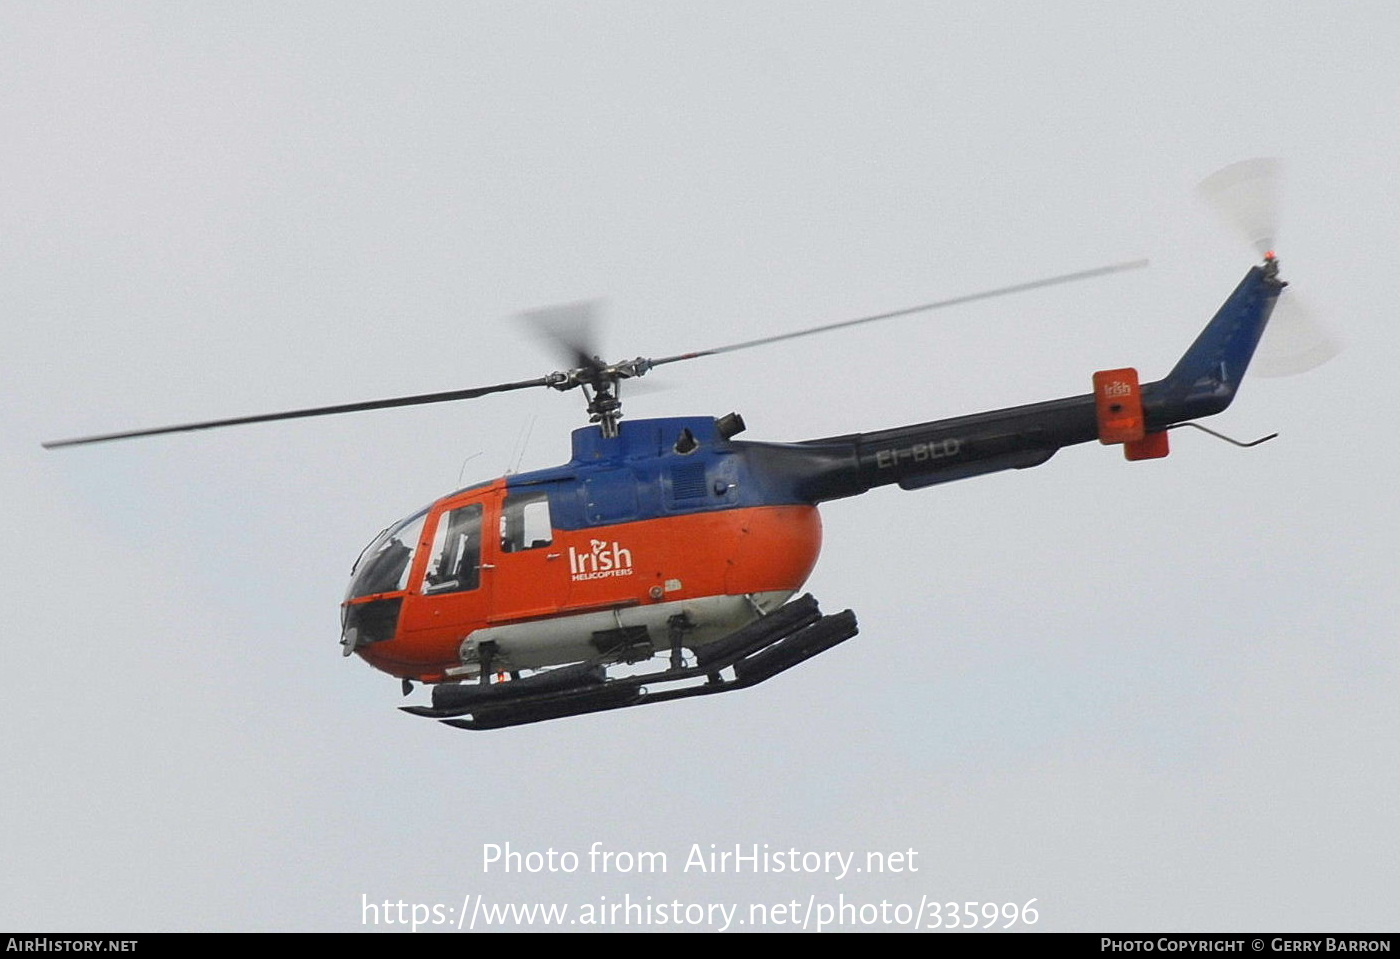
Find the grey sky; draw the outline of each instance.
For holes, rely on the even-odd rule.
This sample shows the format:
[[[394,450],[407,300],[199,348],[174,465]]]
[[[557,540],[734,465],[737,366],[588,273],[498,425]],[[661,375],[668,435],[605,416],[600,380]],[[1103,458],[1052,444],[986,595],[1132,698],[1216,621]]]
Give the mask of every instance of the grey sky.
[[[1377,3],[1255,4],[7,4],[0,8],[0,494],[6,528],[0,810],[0,927],[47,930],[361,929],[361,898],[459,904],[464,894],[574,904],[624,896],[747,903],[819,898],[1020,902],[1036,898],[1042,930],[1393,930],[1400,922],[1400,678],[1394,373],[1400,216],[1400,11]],[[608,297],[607,347],[619,357],[676,353],[1127,259],[1152,257],[1150,270],[657,371],[667,390],[631,400],[629,416],[743,412],[753,438],[794,439],[889,426],[1083,392],[1094,370],[1132,364],[1153,379],[1167,370],[1255,258],[1191,197],[1195,182],[1229,162],[1263,154],[1286,161],[1280,258],[1292,289],[1350,345],[1334,363],[1300,379],[1251,380],[1215,427],[1246,439],[1279,429],[1281,438],[1249,452],[1181,433],[1168,460],[1128,465],[1116,449],[1074,448],[1039,468],[912,493],[886,490],[824,508],[825,551],[809,586],[828,609],[855,608],[861,636],[764,687],[734,695],[478,735],[399,714],[396,682],[338,654],[337,608],[351,561],[377,530],[465,481],[564,461],[578,400],[547,392],[46,454],[41,439],[536,377],[555,364],[509,317],[545,303]],[[921,871],[897,877],[701,876],[679,870],[691,843],[856,851],[916,848]],[[666,876],[483,876],[482,843],[586,852],[592,842],[671,855]]]

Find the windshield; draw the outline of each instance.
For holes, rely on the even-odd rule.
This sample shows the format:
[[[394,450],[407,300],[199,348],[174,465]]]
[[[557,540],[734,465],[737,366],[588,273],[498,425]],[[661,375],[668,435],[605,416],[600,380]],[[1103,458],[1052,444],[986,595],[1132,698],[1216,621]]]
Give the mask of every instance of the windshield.
[[[354,599],[375,594],[406,589],[413,556],[421,536],[428,511],[425,509],[383,531],[362,553],[353,570],[347,599]]]

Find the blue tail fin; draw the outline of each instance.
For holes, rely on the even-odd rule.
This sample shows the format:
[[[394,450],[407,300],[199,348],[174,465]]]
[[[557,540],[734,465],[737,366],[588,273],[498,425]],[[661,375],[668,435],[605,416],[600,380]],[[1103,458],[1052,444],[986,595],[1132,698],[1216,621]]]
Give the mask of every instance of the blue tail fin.
[[[1278,278],[1277,260],[1270,258],[1263,265],[1252,268],[1169,374],[1162,380],[1144,389],[1145,397],[1151,396],[1150,426],[1158,427],[1220,412],[1232,401],[1267,324],[1278,296],[1286,283]]]

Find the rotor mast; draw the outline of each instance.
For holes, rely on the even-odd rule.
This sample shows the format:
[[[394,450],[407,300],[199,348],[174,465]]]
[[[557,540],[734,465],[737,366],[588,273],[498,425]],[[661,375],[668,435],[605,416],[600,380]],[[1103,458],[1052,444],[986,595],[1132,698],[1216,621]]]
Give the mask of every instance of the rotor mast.
[[[642,376],[654,366],[653,361],[641,357],[609,365],[604,363],[599,356],[592,356],[590,365],[565,372],[556,372],[547,377],[550,386],[563,392],[577,387],[581,388],[587,401],[586,409],[592,423],[597,423],[606,438],[617,438],[619,429],[619,423],[623,415],[620,385],[622,380]]]

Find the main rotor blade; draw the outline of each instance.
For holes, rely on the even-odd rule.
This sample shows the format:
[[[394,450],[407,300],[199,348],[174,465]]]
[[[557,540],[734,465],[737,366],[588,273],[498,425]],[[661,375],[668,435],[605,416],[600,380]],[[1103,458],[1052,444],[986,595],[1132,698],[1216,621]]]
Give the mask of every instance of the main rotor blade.
[[[835,330],[954,306],[1140,268],[1147,266],[1149,261],[1142,259],[1027,282],[932,302],[902,309],[823,325],[802,330],[755,339],[710,349],[676,355],[648,361],[652,367],[679,361],[726,353],[827,332]]]
[[[599,349],[597,343],[597,316],[599,301],[587,300],[553,306],[522,312],[519,317],[530,326],[537,338],[548,342],[572,369],[602,370],[605,364],[598,359]]]
[[[475,398],[492,393],[551,385],[549,376],[536,379],[482,387],[329,406],[302,409],[114,433],[47,442],[41,444],[45,448],[50,449],[171,433],[209,429],[229,426],[331,415],[388,408],[422,405]]]

